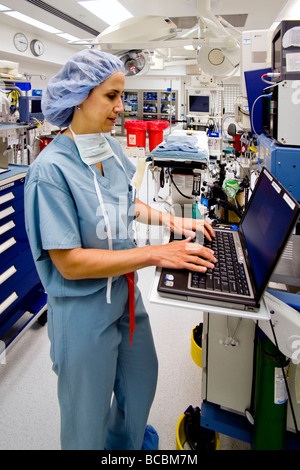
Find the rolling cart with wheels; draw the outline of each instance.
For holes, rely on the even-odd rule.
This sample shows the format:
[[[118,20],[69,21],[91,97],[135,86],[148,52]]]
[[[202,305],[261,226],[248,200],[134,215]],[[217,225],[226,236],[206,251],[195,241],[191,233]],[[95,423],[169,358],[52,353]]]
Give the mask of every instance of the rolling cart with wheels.
[[[190,309],[199,311],[199,319],[203,316],[203,322],[201,362],[202,385],[199,391],[199,407],[201,411],[201,419],[200,426],[207,430],[245,442],[253,449],[276,450],[269,445],[268,426],[271,433],[276,433],[276,439],[270,439],[278,451],[283,445],[285,449],[300,449],[299,429],[300,417],[300,405],[297,397],[299,393],[299,381],[298,377],[299,365],[300,324],[299,311],[288,305],[272,293],[267,292],[263,295],[259,311],[254,313],[183,300],[161,297],[157,291],[160,272],[157,270],[149,295],[150,302],[176,307],[181,307],[184,311]],[[265,369],[260,378],[257,369],[262,360],[258,356],[257,329],[264,338],[274,344],[273,328],[277,339],[275,347],[267,347],[268,359],[267,368],[274,370],[273,379],[268,379],[268,389],[275,392],[276,385],[279,385],[279,392],[260,395],[255,392],[262,390],[257,381],[264,380]],[[257,432],[257,428],[264,419],[265,407],[273,405],[274,395],[280,416],[277,422],[265,419],[264,426],[264,433],[260,433],[259,441],[253,439]],[[278,365],[278,358],[280,354],[290,360],[288,381],[290,394],[284,399],[285,389]],[[262,419],[258,420],[258,409],[257,404],[264,399],[264,407],[262,411]],[[275,349],[276,357],[271,357]],[[285,437],[279,440],[278,435]],[[286,407],[285,411],[279,407]],[[178,428],[178,435],[182,429]]]

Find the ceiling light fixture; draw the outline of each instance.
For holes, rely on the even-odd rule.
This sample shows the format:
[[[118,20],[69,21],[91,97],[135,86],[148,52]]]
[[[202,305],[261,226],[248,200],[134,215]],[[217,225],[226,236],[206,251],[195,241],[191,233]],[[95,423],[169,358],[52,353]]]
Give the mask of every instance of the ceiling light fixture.
[[[60,33],[56,35],[58,36],[69,41],[79,41],[80,39],[67,33]]]
[[[85,8],[111,26],[119,23],[125,20],[133,17],[133,15],[124,7],[116,0],[89,0],[87,1],[79,1],[78,3]]]
[[[61,31],[50,26],[46,24],[32,18],[17,11],[7,11],[3,13],[16,19],[41,29],[50,33],[61,33]]]
[[[2,4],[0,4],[0,12],[8,11],[12,9]]]

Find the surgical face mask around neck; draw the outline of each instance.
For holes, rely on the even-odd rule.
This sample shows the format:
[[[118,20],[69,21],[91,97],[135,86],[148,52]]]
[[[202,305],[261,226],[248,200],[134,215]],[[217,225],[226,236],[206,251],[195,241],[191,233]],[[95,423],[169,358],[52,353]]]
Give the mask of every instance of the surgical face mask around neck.
[[[114,154],[107,140],[102,133],[88,134],[80,134],[78,135],[74,133],[70,125],[69,127],[71,132],[73,136],[74,140],[79,152],[82,161],[88,165],[90,165],[101,162],[113,156]]]

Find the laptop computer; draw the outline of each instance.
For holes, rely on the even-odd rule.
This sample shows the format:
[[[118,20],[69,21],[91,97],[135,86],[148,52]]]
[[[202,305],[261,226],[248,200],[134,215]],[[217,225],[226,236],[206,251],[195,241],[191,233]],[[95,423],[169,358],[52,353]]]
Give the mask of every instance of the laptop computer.
[[[162,268],[157,289],[160,296],[196,302],[211,305],[228,307],[248,311],[258,311],[261,297],[298,219],[300,211],[300,207],[298,203],[273,175],[264,167],[260,174],[244,214],[238,227],[225,226],[218,228],[214,228],[216,236],[212,243],[204,242],[204,244],[215,250],[215,256],[218,260],[214,269],[210,269],[205,273],[196,273],[192,271]]]

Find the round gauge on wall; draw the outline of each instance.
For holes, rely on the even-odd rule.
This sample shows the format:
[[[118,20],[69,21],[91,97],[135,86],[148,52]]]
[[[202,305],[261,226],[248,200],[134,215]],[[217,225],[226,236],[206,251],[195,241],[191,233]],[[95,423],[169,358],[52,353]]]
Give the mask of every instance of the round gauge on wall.
[[[39,40],[37,39],[35,39],[31,41],[30,46],[31,51],[33,55],[37,56],[41,56],[42,55],[44,51],[44,47],[43,43]]]
[[[27,50],[28,46],[28,40],[26,36],[22,33],[16,33],[13,39],[14,45],[19,52],[24,52]]]

